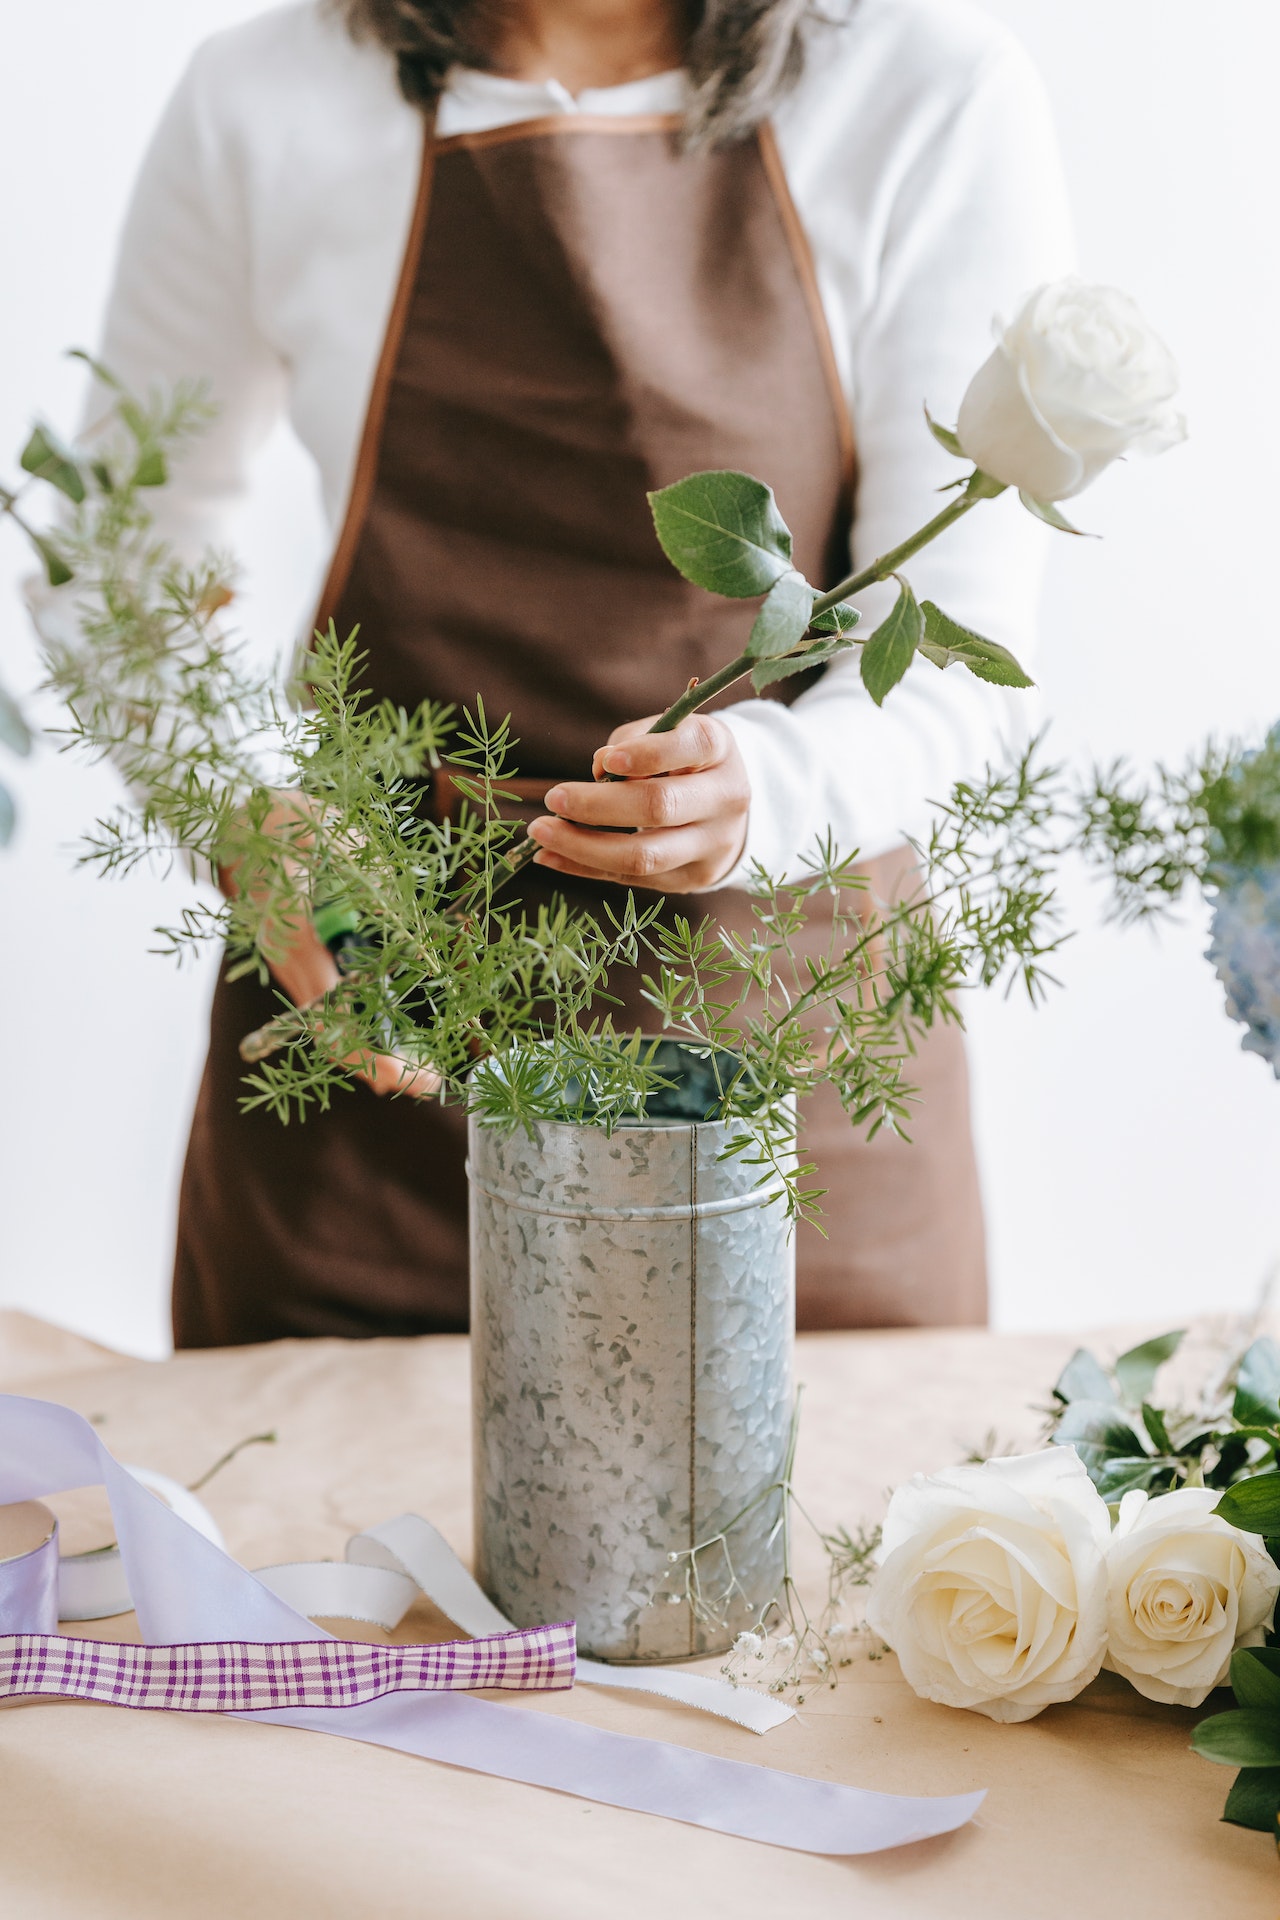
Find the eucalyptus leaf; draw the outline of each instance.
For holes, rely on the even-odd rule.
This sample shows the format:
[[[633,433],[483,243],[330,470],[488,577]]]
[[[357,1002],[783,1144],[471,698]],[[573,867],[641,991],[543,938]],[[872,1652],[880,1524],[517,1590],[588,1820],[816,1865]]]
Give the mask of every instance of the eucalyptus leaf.
[[[923,603],[924,635],[919,651],[942,671],[952,664],[961,664],[978,677],[993,684],[1023,688],[1032,687],[1034,683],[1009,650],[956,622],[930,600]]]
[[[1079,537],[1089,537],[1067,520],[1054,503],[1037,500],[1025,490],[1019,490],[1019,498],[1026,509],[1043,522],[1056,530]]]
[[[847,602],[842,602],[816,616],[811,621],[811,631],[827,634],[835,634],[848,632],[859,623],[861,617],[858,609]]]
[[[1175,1354],[1185,1335],[1185,1330],[1177,1330],[1151,1339],[1121,1354],[1115,1362],[1114,1373],[1121,1397],[1129,1405],[1138,1406],[1148,1397],[1158,1370]]]
[[[134,469],[133,484],[139,487],[157,487],[166,484],[168,476],[166,461],[160,448],[152,447],[145,450]]]
[[[648,495],[658,539],[667,558],[685,578],[709,591],[731,598],[748,598],[767,592],[782,575],[792,570],[792,538],[778,511],[772,490],[754,477],[737,471],[710,471],[697,473]]]
[[[773,659],[791,652],[808,630],[815,592],[799,572],[791,571],[782,575],[769,591],[754,622],[746,648],[747,654],[756,659]]]
[[[1246,1767],[1280,1767],[1280,1714],[1264,1709],[1248,1708],[1231,1710],[1211,1716],[1193,1729],[1192,1746],[1202,1757],[1218,1763]]]
[[[1090,1350],[1079,1348],[1072,1356],[1062,1371],[1052,1391],[1055,1398],[1065,1403],[1081,1399],[1097,1402],[1116,1401],[1114,1384]]]
[[[123,394],[125,390],[117,376],[109,369],[83,348],[73,348],[68,350],[67,357],[78,360],[88,367],[98,381],[118,394]]]
[[[123,394],[117,404],[116,411],[119,417],[139,444],[151,444],[152,435],[145,411],[134,398]]]
[[[881,706],[888,694],[901,680],[910,666],[923,632],[923,620],[921,610],[909,585],[901,576],[895,576],[899,582],[899,595],[888,616],[864,644],[860,663],[863,682],[876,705]]]
[[[935,421],[926,405],[924,410],[929,429],[936,441],[955,457],[963,459],[968,458],[955,431],[945,427]]]
[[[1274,1425],[1280,1417],[1280,1348],[1272,1337],[1264,1336],[1252,1343],[1243,1356],[1238,1369],[1233,1409],[1233,1417],[1242,1424]]]
[[[1230,1683],[1238,1705],[1243,1708],[1268,1709],[1280,1715],[1280,1648],[1249,1648],[1236,1650],[1231,1657]]]
[[[36,424],[20,456],[20,464],[24,471],[56,488],[75,503],[82,503],[87,495],[84,481],[78,466],[69,450],[60,443],[50,429],[42,424]]]
[[[1166,1489],[1174,1474],[1167,1460],[1154,1460],[1149,1456],[1109,1456],[1099,1452],[1093,1460],[1085,1459],[1085,1464],[1100,1494],[1110,1503],[1132,1490],[1154,1491]]]
[[[0,848],[5,847],[11,840],[16,823],[16,808],[11,794],[4,785],[0,783]]]
[[[1270,1767],[1249,1767],[1241,1770],[1228,1793],[1222,1817],[1228,1823],[1277,1836],[1277,1816],[1280,1812],[1280,1766]]]
[[[32,744],[31,734],[15,699],[0,685],[0,742],[22,758],[29,754]]]
[[[842,636],[816,643],[780,659],[762,661],[753,670],[751,676],[753,687],[758,693],[777,681],[823,666],[830,660],[851,649],[853,642]]]
[[[1273,1469],[1240,1481],[1225,1491],[1214,1509],[1215,1513],[1245,1531],[1269,1536],[1280,1535],[1280,1470]]]
[[[1095,1482],[1113,1460],[1124,1460],[1127,1471],[1140,1461],[1145,1469],[1151,1458],[1144,1453],[1141,1439],[1114,1402],[1076,1399],[1065,1407],[1053,1436],[1056,1444],[1073,1446]]]
[[[69,583],[74,577],[74,573],[51,542],[39,534],[28,532],[32,544],[42,559],[49,584],[56,587]]]

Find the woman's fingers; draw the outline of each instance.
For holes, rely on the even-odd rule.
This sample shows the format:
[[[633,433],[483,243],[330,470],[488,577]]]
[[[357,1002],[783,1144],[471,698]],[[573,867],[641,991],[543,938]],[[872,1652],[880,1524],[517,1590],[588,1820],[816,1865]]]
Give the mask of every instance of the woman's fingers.
[[[675,894],[687,894],[702,891],[715,884],[709,872],[701,863],[691,866],[674,868],[663,872],[658,878],[639,878],[632,874],[603,870],[596,866],[585,866],[553,854],[539,854],[533,864],[550,871],[595,882]]]
[[[735,788],[727,768],[718,767],[709,771],[692,772],[676,777],[641,778],[599,783],[565,782],[549,790],[544,801],[550,815],[575,826],[640,832],[690,825],[713,817],[734,798]],[[553,839],[542,844],[555,845]]]
[[[358,1077],[371,1087],[376,1094],[382,1096],[397,1094],[420,1098],[426,1098],[438,1093],[441,1083],[439,1075],[428,1069],[415,1067],[394,1055],[348,1055],[342,1063],[354,1069]]]
[[[692,715],[670,734],[650,735],[643,721],[619,729],[594,758],[595,782],[565,782],[547,792],[548,813],[531,823],[528,832],[539,848],[534,863],[560,873],[668,892],[691,892],[716,885],[738,860],[744,843],[751,798],[749,779],[731,730],[714,716]]]
[[[731,730],[713,715],[692,714],[670,732],[655,734],[648,731],[651,721],[634,722],[615,730],[608,744],[597,751],[593,759],[593,773],[596,779],[618,778],[643,779],[663,774],[694,772],[724,764],[737,751]]]
[[[746,822],[733,817],[662,831],[649,831],[628,835],[594,831],[559,821],[545,823],[556,830],[534,858],[534,865],[579,877],[666,892],[696,892],[716,885],[740,857]]]

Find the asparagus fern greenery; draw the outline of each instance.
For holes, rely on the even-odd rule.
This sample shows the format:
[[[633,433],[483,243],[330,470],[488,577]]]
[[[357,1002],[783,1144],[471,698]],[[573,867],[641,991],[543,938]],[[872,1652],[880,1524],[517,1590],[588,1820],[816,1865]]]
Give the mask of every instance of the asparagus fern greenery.
[[[297,707],[223,630],[230,571],[215,555],[186,567],[154,535],[145,496],[208,410],[191,388],[142,402],[114,385],[115,405],[87,451],[65,447],[41,425],[21,456],[28,475],[64,496],[57,530],[39,534],[19,516],[16,491],[0,501],[37,546],[51,583],[75,601],[75,621],[44,622],[48,678],[69,709],[68,743],[114,760],[136,799],[94,830],[83,858],[107,874],[176,854],[236,871],[235,899],[190,905],[162,940],[177,955],[209,939],[225,940],[233,969],[264,977],[290,926],[319,912],[355,928],[338,988],[317,1006],[282,1005],[268,1031],[246,1038],[245,1102],[288,1118],[331,1099],[355,1063],[387,1051],[438,1076],[442,1098],[469,1098],[484,1121],[504,1125],[587,1118],[606,1127],[637,1113],[668,1084],[655,1040],[615,1030],[608,979],[618,965],[640,965],[654,1025],[711,1064],[716,1116],[742,1122],[737,1148],[784,1178],[793,1214],[818,1200],[790,1147],[789,1100],[832,1083],[855,1126],[909,1130],[909,1060],[920,1034],[937,1020],[954,1020],[965,983],[1020,976],[1034,995],[1057,937],[1047,879],[1053,774],[1024,761],[960,792],[921,851],[920,887],[901,903],[872,901],[853,854],[824,843],[787,885],[759,874],[752,933],[739,937],[658,913],[657,901],[580,911],[561,903],[529,913],[503,890],[530,851],[522,829],[500,817],[515,746],[507,720],[426,702],[411,712],[366,696],[356,636],[319,635],[301,670],[308,703]],[[697,475],[653,497],[657,534],[685,575],[724,593],[764,596],[745,655],[672,705],[664,727],[746,672],[760,688],[852,645],[847,592],[899,566],[906,549],[821,596],[790,569],[790,538],[766,487],[744,475]],[[423,807],[423,784],[446,757],[469,799],[461,818],[442,826]],[[988,676],[1023,683],[1015,662],[954,630],[947,653]],[[835,903],[826,953],[802,961],[797,938],[817,901]]]
[[[114,760],[136,798],[93,831],[84,858],[106,874],[177,854],[237,873],[235,899],[191,904],[162,940],[178,956],[209,939],[225,941],[233,969],[266,977],[291,928],[308,916],[349,930],[340,985],[319,1004],[281,1009],[263,1032],[245,1038],[245,1100],[287,1119],[329,1101],[355,1065],[386,1052],[437,1077],[442,1099],[469,1099],[482,1120],[501,1126],[567,1118],[614,1126],[670,1088],[656,1039],[616,1030],[608,982],[618,966],[640,966],[654,1026],[710,1064],[709,1115],[738,1122],[737,1148],[784,1181],[792,1215],[812,1210],[820,1196],[790,1150],[790,1101],[832,1084],[854,1126],[910,1132],[910,1057],[924,1030],[956,1018],[966,985],[1021,982],[1035,999],[1061,936],[1051,881],[1065,853],[1078,851],[1110,872],[1122,914],[1167,907],[1191,878],[1211,883],[1225,860],[1271,856],[1280,845],[1280,746],[1248,759],[1225,753],[1144,790],[1115,768],[1079,789],[1034,752],[953,792],[919,850],[919,886],[902,902],[872,900],[853,851],[822,843],[785,883],[758,873],[751,933],[741,936],[659,912],[656,900],[586,911],[561,902],[530,913],[506,889],[534,847],[502,814],[516,748],[508,720],[425,702],[410,713],[362,690],[357,635],[320,634],[298,673],[307,701],[257,671],[224,625],[231,570],[217,555],[186,566],[154,535],[147,499],[209,409],[192,387],[140,401],[97,367],[115,403],[86,448],[71,448],[37,425],[20,459],[28,481],[63,496],[57,529],[37,532],[17,490],[0,492],[0,506],[27,535],[74,616],[43,620],[48,680],[68,706],[67,743]],[[899,571],[912,554],[1002,487],[975,470],[940,515],[890,554],[821,594],[791,567],[791,539],[768,488],[745,474],[697,474],[651,496],[657,539],[682,574],[707,590],[761,601],[743,654],[679,696],[655,725],[665,731],[723,688],[749,675],[757,690],[856,645],[853,592],[898,575],[898,602],[861,651],[862,678],[881,701],[919,653],[1005,685],[1029,684],[1013,657],[915,597]],[[424,785],[447,758],[468,800],[460,819],[440,825],[424,806]],[[825,953],[801,958],[801,938],[817,905],[832,909]]]

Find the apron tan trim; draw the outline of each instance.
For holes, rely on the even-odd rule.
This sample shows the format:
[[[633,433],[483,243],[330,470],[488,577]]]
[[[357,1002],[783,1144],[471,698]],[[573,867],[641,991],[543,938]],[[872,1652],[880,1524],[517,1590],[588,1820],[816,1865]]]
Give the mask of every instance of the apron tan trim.
[[[830,328],[817,277],[811,246],[792,196],[772,125],[766,121],[758,128],[757,139],[763,167],[775,201],[810,314],[814,334],[833,403],[843,473],[844,505],[851,524],[857,473],[854,428],[831,337]]]
[[[386,410],[414,289],[430,203],[436,148],[431,116],[425,123],[418,186],[395,295],[392,304],[370,394],[345,515],[313,621],[313,629],[323,629],[342,598],[356,554],[373,495]]]
[[[683,115],[677,114],[612,115],[559,113],[505,124],[491,128],[444,137],[436,142],[437,151],[443,154],[455,150],[479,150],[524,139],[564,133],[621,134],[631,135],[648,132],[677,131],[683,124]]]

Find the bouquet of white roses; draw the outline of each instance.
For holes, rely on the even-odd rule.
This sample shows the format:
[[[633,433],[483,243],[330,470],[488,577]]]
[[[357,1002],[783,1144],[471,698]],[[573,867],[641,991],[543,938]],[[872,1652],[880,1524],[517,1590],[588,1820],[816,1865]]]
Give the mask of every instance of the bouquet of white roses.
[[[1070,1701],[1104,1669],[1118,1674],[1149,1700],[1193,1709],[1230,1681],[1239,1705],[1200,1723],[1193,1742],[1203,1757],[1242,1768],[1224,1809],[1226,1820],[1276,1833],[1280,1804],[1280,1651],[1271,1632],[1280,1584],[1280,1350],[1268,1336],[1253,1341],[1217,1385],[1189,1409],[1154,1403],[1154,1381],[1183,1338],[1174,1332],[1143,1343],[1106,1369],[1085,1349],[1075,1354],[1054,1387],[1050,1445],[1036,1452],[963,1465],[914,1479],[893,1493],[883,1529],[866,1621],[896,1652],[908,1683],[923,1697],[1005,1722],[1027,1721],[1052,1704]]]

